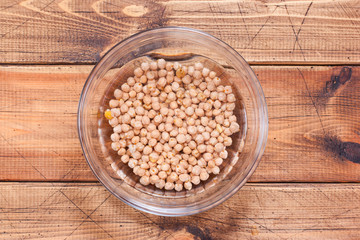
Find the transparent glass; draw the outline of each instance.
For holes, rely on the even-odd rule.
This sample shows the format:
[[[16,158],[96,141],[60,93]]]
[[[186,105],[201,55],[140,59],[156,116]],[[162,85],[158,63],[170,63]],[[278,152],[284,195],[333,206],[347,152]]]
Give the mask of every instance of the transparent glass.
[[[111,193],[124,202],[140,210],[154,214],[165,216],[181,216],[195,214],[209,209],[221,203],[230,197],[241,188],[253,173],[259,162],[265,147],[268,129],[268,120],[266,102],[260,85],[254,73],[244,59],[231,47],[217,38],[197,30],[185,28],[171,27],[166,27],[146,31],[136,34],[120,42],[110,50],[106,54],[93,69],[84,86],[80,99],[78,113],[78,131],[81,144],[87,162],[98,179]],[[232,85],[236,92],[237,99],[235,112],[241,127],[241,132],[232,136],[233,144],[228,148],[229,156],[224,163],[219,175],[210,177],[207,181],[196,186],[190,191],[175,192],[156,189],[151,186],[143,186],[137,182],[138,177],[133,174],[130,168],[118,161],[119,157],[110,147],[111,142],[110,138],[111,128],[103,117],[103,112],[108,106],[108,102],[113,96],[114,89],[118,87],[132,74],[133,68],[129,67],[127,63],[132,62],[131,66],[137,65],[142,58],[161,58],[169,60],[178,61],[184,64],[196,61],[201,61],[210,68],[214,68],[225,83]]]

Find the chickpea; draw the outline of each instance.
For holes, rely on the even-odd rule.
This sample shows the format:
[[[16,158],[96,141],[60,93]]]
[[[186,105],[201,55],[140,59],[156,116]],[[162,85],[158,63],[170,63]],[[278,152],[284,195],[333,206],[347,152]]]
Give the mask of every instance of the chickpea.
[[[142,63],[141,64],[141,68],[144,72],[148,71],[150,67],[148,62],[144,62]]]
[[[192,140],[192,141],[189,142],[188,145],[190,149],[194,150],[197,146],[196,142]]]
[[[214,146],[216,145],[218,141],[217,138],[213,137],[212,136],[209,140],[209,144],[210,144]]]
[[[190,180],[190,176],[189,175],[185,173],[186,174],[180,174],[179,176],[179,180],[183,182],[186,182]]]
[[[171,86],[167,85],[166,87],[165,85],[164,92],[168,94],[173,91],[172,90]]]
[[[165,183],[165,188],[166,190],[170,190],[174,189],[175,186],[173,182],[169,182],[169,181]]]
[[[187,107],[185,111],[185,112],[188,116],[192,116],[194,113],[195,112],[193,108],[191,107]]]
[[[199,84],[199,86],[200,90],[205,91],[203,90],[207,89],[207,83],[205,82],[203,82]]]
[[[154,184],[160,181],[160,179],[158,175],[151,175],[150,179],[150,183],[153,184]]]
[[[114,92],[114,97],[118,100],[122,98],[123,92],[119,89],[115,89]]]
[[[120,148],[117,153],[118,153],[119,156],[122,156],[126,154],[126,149],[124,148]]]
[[[215,159],[215,164],[216,166],[220,166],[223,162],[223,159],[219,157]]]
[[[213,155],[211,153],[207,152],[203,154],[203,157],[205,161],[211,161],[209,160],[213,159]]]
[[[146,75],[142,75],[139,80],[139,82],[143,84],[147,83],[147,79]],[[144,93],[147,92],[145,89]]]
[[[130,159],[128,155],[124,155],[121,157],[121,161],[124,163],[128,163]]]
[[[163,119],[162,115],[158,115],[156,116],[155,116],[153,121],[154,121],[155,124],[159,124],[162,123]]]
[[[165,182],[162,178],[159,182],[155,183],[155,186],[160,189],[164,188],[165,184]]]
[[[129,99],[129,94],[127,92],[123,92],[122,99],[123,100],[125,101]]]
[[[200,177],[198,176],[192,176],[191,179],[192,184],[197,185],[200,183]]]
[[[211,132],[211,137],[213,137],[217,138],[220,134],[218,130],[215,130]],[[219,124],[219,126],[220,126],[220,125]]]
[[[145,104],[151,104],[152,101],[151,96],[147,95],[146,94],[143,98],[144,105]]]
[[[162,69],[158,71],[158,75],[160,79],[161,78],[164,77],[166,81],[166,78],[165,78],[167,75],[167,71],[164,69]]]
[[[204,111],[210,111],[212,108],[211,104],[207,103],[205,103],[204,106]]]
[[[201,153],[204,153],[206,150],[206,145],[204,144],[199,145],[197,146],[197,150]]]
[[[166,107],[162,108],[160,110],[161,115],[164,116],[168,115],[169,111],[170,110]]]
[[[213,168],[215,167],[215,161],[211,160],[209,161],[208,162],[208,167]]]
[[[151,175],[154,175],[158,174],[159,170],[157,168],[153,167],[151,167],[149,171]],[[149,163],[148,165],[150,166]]]
[[[175,109],[178,108],[178,105],[176,101],[172,101],[171,103],[170,101],[170,107],[171,109]]]
[[[128,112],[126,113],[128,113],[130,117],[134,118],[136,114],[134,108],[130,107],[132,108],[129,108]]]
[[[138,161],[132,158],[131,158],[128,163],[128,166],[131,168],[135,168],[133,167],[137,166]]]
[[[178,134],[178,130],[177,129],[173,129],[170,133],[171,138],[172,137],[176,137]]]
[[[204,141],[204,137],[200,134],[199,134],[195,137],[195,141],[199,144],[203,143]]]
[[[174,120],[174,124],[178,127],[182,127],[183,123],[183,120],[180,118],[175,118]]]
[[[165,131],[170,132],[173,130],[173,125],[170,123],[166,123],[165,126]]]
[[[156,130],[156,125],[152,123],[150,123],[147,127],[147,132],[148,130],[151,134],[151,132]]]
[[[206,141],[210,139],[210,135],[209,132],[204,132],[203,131],[202,136],[205,142]]]
[[[142,120],[141,121],[141,122],[145,128],[147,126],[150,124],[150,118],[147,116],[143,116]]]
[[[218,175],[220,172],[220,168],[218,166],[214,166],[216,167],[212,168],[212,172],[213,174]]]
[[[195,69],[193,66],[189,66],[187,70],[187,73],[190,75],[188,76],[193,76]]]
[[[152,102],[151,106],[152,106],[153,109],[157,111],[160,110],[161,106],[160,108],[160,103],[158,102]]]
[[[200,175],[201,169],[202,168],[198,165],[197,165],[193,167],[192,170],[192,174],[196,175],[196,176]]]
[[[110,109],[111,108],[115,108],[119,106],[119,101],[115,99],[111,99],[109,102]]]
[[[152,71],[148,71],[147,73],[146,71],[146,76],[148,80],[153,80],[155,77],[155,73]]]
[[[200,178],[200,180],[205,181],[209,178],[209,174],[205,171],[206,172],[201,172],[199,176]]]
[[[174,70],[178,70],[181,66],[182,65],[177,62],[174,62],[173,64],[173,68]]]
[[[212,92],[216,92],[216,86],[214,82],[210,81],[211,82],[208,82],[207,86],[207,90],[211,93]]]
[[[175,138],[170,138],[168,143],[171,148],[176,147],[174,146],[178,143],[177,142]]]
[[[157,62],[157,67],[160,69],[165,69],[167,63],[166,62],[164,59],[158,59]]]
[[[186,141],[185,136],[184,134],[179,134],[176,138],[177,142],[181,144],[185,142]]]
[[[194,156],[190,155],[189,154],[188,163],[191,164],[193,166],[195,166],[197,164],[197,160]]]
[[[150,139],[148,144],[152,147],[153,147],[157,144],[157,140],[154,138],[152,138]]]
[[[171,85],[171,87],[173,91],[177,91],[178,90],[180,86],[179,83],[175,82],[174,81]]]
[[[141,129],[143,126],[141,122],[139,121],[135,121],[134,125],[134,129]]]
[[[142,176],[140,179],[140,183],[145,186],[149,185],[150,181],[149,177],[147,176]]]
[[[188,143],[192,140],[192,138],[190,134],[186,134],[185,137],[185,142]]]
[[[119,117],[120,115],[120,109],[118,108],[115,108],[111,109],[110,113],[111,111],[111,116],[114,117]]]
[[[232,133],[238,132],[240,128],[239,124],[235,122],[231,122],[230,127],[229,128]]]
[[[204,110],[201,108],[196,108],[195,110],[195,114],[199,117],[203,117],[205,114]]]
[[[206,166],[206,162],[203,158],[199,158],[201,159],[197,160],[197,165],[202,168]]]
[[[183,184],[181,183],[176,183],[175,186],[175,190],[177,191],[181,191],[183,188]]]
[[[212,128],[213,129],[215,129],[217,124],[216,123],[214,120],[210,120],[208,126]]]
[[[169,133],[167,132],[162,132],[161,135],[162,139],[166,140],[164,141],[169,141],[170,137]]]
[[[184,184],[184,188],[188,190],[191,190],[192,188],[192,183],[190,182],[190,178],[189,181],[185,182]]]
[[[167,179],[168,182],[173,182],[171,183],[178,181],[179,178],[177,173],[175,172],[171,172]]]
[[[119,123],[119,122],[118,118],[114,117],[116,118],[113,118],[109,120],[109,124],[113,127],[117,126]]]
[[[225,137],[224,141],[224,145],[227,146],[231,146],[232,144],[232,138],[230,137]]]
[[[179,152],[183,149],[183,145],[180,144],[176,144],[174,147],[175,151]]]
[[[130,91],[130,87],[128,83],[124,83],[121,87],[121,90],[126,93],[129,93]]]
[[[165,171],[161,171],[158,173],[158,177],[161,179],[166,179],[167,177],[167,173]]]
[[[205,116],[210,117],[214,116],[213,115],[212,110],[208,111],[207,111],[205,115]]]
[[[236,106],[235,103],[227,103],[226,106],[226,110],[229,111],[233,111],[234,110]]]
[[[228,156],[228,152],[225,150],[224,150],[220,152],[219,155],[221,158],[226,159]]]
[[[188,126],[187,128],[187,132],[192,135],[193,135],[197,133],[197,128],[194,126]]]

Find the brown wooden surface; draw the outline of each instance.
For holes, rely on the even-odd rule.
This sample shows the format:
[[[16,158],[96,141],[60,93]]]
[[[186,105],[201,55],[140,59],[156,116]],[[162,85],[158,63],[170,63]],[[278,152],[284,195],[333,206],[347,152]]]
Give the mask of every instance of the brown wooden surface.
[[[0,7],[0,239],[317,239],[360,239],[359,211],[360,181],[360,68],[360,5],[359,0],[303,0],[228,1],[204,0],[186,1],[168,0],[153,1],[105,0],[2,0]],[[86,163],[77,137],[76,120],[77,105],[84,82],[93,66],[108,49],[119,41],[139,31],[155,27],[176,25],[195,28],[208,32],[230,44],[252,64],[264,90],[269,110],[269,134],[267,147],[259,166],[247,185],[226,202],[207,212],[188,217],[174,218],[160,217],[138,211],[122,203],[97,182]]]
[[[1,183],[0,188],[0,214],[1,232],[0,239],[38,239],[42,238],[55,239],[227,239],[357,239],[360,234],[359,222],[360,218],[359,198],[360,194],[360,186],[351,184],[327,184],[325,188],[322,184],[248,184],[229,200],[217,207],[206,212],[189,217],[169,218],[156,216],[138,211],[118,200],[100,185],[96,183]]]
[[[338,86],[331,82],[345,67],[288,67],[258,66],[253,68],[263,87],[268,106],[269,116],[269,134],[267,147],[263,158],[251,181],[260,182],[358,182],[360,178],[360,120],[360,67],[351,67],[352,74],[349,79],[342,78]],[[95,180],[83,156],[77,135],[76,120],[77,104],[83,84],[93,66],[0,66],[0,82],[2,93],[0,97],[0,118],[2,129],[0,137],[0,159],[2,163],[0,174],[1,180],[22,181],[91,181]],[[354,148],[357,152],[347,153],[346,147]]]
[[[0,4],[0,62],[13,63],[92,63],[98,60],[103,53],[117,42],[141,30],[161,26],[180,26],[196,28],[207,32],[225,41],[237,50],[251,63],[271,63],[326,64],[330,63],[355,64],[360,64],[360,30],[359,26],[360,8],[359,1],[355,0],[287,1],[276,0],[256,1],[204,1],[200,0],[192,1],[165,0],[157,1],[142,1],[90,0],[86,1],[76,0],[2,0]]]

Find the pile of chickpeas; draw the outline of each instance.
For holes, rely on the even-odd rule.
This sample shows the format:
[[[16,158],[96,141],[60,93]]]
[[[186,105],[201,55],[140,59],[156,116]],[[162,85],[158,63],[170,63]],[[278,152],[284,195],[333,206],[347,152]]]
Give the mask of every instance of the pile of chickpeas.
[[[188,190],[209,178],[209,174],[219,174],[221,166],[228,156],[226,148],[232,144],[231,135],[239,131],[240,127],[233,112],[235,108],[235,97],[231,86],[221,85],[221,80],[215,73],[198,62],[191,66],[183,66],[177,62],[167,62],[163,59],[149,62],[144,61],[134,71],[134,76],[129,78],[120,88],[114,91],[114,99],[109,100],[109,108],[103,113],[113,129],[111,148],[118,153],[122,162],[132,168],[134,173],[140,177],[140,183],[145,186],[151,184],[161,189],[180,191],[184,188]]]

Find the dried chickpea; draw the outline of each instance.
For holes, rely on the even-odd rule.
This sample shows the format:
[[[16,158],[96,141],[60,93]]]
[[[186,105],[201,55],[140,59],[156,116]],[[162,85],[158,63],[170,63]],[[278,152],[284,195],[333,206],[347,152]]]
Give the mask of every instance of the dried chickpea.
[[[189,181],[191,180],[188,181],[184,183],[184,187],[185,189],[190,190],[192,189],[192,183]]]
[[[157,61],[141,62],[139,67],[135,68],[134,75],[127,78],[126,83],[122,84],[119,89],[115,89],[114,94],[115,99],[109,101],[109,108],[103,113],[113,130],[111,137],[112,142],[111,147],[118,153],[122,162],[132,168],[134,173],[140,176],[140,183],[144,185],[152,184],[161,189],[180,191],[184,189],[189,190],[195,185],[207,180],[210,174],[220,174],[219,167],[228,156],[226,148],[232,144],[231,135],[241,129],[234,114],[236,99],[231,86],[221,85],[221,79],[212,71],[200,62],[187,66],[182,66],[179,62],[171,63],[159,58]]]
[[[110,137],[113,142],[116,142],[120,140],[120,135],[118,133],[114,132],[111,136],[112,137]]]

